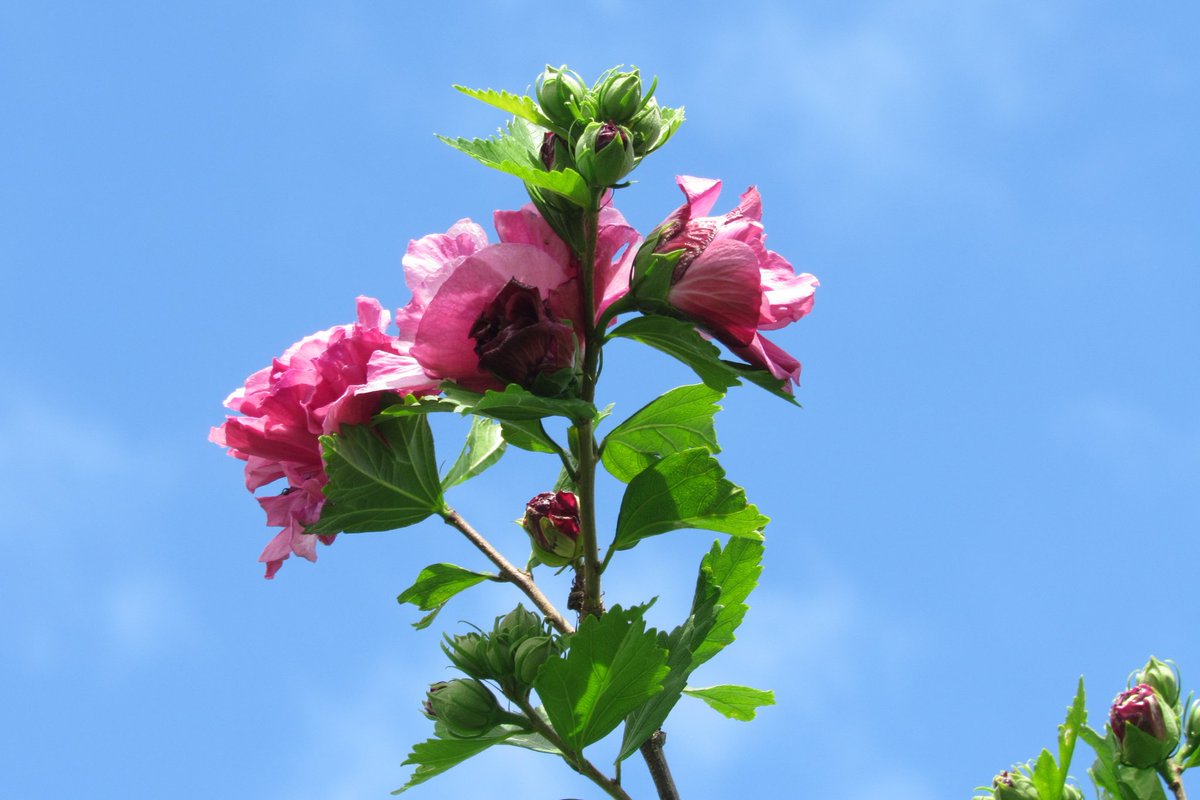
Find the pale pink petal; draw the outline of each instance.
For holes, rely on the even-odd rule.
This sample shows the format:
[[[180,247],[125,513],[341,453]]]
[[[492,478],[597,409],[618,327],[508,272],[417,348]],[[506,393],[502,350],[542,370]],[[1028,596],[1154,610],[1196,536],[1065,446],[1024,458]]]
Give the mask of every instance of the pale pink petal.
[[[382,331],[386,329],[390,321],[390,313],[384,310],[377,299],[365,296],[360,296],[356,299],[358,319],[358,325],[364,328],[377,331]]]
[[[736,240],[720,240],[707,247],[686,269],[685,274],[669,289],[668,302],[674,307],[701,322],[724,341],[728,339],[737,344],[749,344],[754,337],[758,320],[760,299],[758,262],[751,248]]]
[[[718,199],[722,183],[719,179],[711,179],[682,175],[676,177],[676,183],[686,196],[686,207],[688,211],[688,218],[694,218],[708,215]]]
[[[482,228],[468,219],[461,219],[444,234],[431,234],[410,242],[406,253],[402,260],[407,284],[416,303],[423,306],[434,296],[443,281],[463,259],[484,248],[487,244],[487,237]]]
[[[768,330],[779,329],[805,316],[814,307],[815,291],[820,282],[810,273],[793,274],[791,267],[780,258],[778,263],[770,264],[762,269],[762,303],[758,328]]]
[[[392,391],[400,395],[414,394],[419,396],[435,393],[439,381],[430,377],[412,355],[394,353],[385,351],[378,351],[371,356],[367,366],[367,383],[357,389],[358,394],[367,394],[383,391]]]
[[[519,210],[513,211],[495,211],[494,216],[494,225],[501,242],[533,245],[544,252],[566,268],[571,258],[571,251],[567,244],[562,241],[532,204],[528,204]]]

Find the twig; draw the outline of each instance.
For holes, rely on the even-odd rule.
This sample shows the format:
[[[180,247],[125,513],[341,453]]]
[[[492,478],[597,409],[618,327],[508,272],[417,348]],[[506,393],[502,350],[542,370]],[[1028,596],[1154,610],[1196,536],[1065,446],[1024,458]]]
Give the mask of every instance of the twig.
[[[541,717],[528,701],[513,700],[525,714],[533,728],[559,750],[564,761],[575,770],[589,779],[616,800],[632,800],[616,780],[609,778],[579,753],[570,748]]]
[[[653,733],[641,747],[640,751],[646,763],[659,796],[660,800],[679,800],[679,794],[672,777],[663,749],[666,739],[666,734],[661,729]]]
[[[538,587],[530,575],[514,566],[498,551],[456,511],[448,508],[443,516],[445,522],[458,530],[490,560],[497,566],[503,579],[516,585],[533,603],[560,633],[569,634],[574,632],[574,628]]]

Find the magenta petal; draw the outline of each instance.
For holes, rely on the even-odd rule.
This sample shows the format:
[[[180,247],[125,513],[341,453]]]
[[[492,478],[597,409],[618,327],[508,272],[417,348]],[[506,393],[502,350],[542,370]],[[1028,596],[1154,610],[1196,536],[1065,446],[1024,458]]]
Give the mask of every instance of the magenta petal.
[[[790,392],[793,384],[798,385],[801,371],[801,363],[772,342],[757,334],[748,346],[730,346],[731,351],[752,365],[769,371],[774,377],[788,381],[783,388]]]
[[[382,391],[393,391],[401,395],[412,394],[420,396],[435,393],[439,382],[429,376],[411,355],[394,353],[385,351],[376,351],[370,358],[367,368],[367,383],[356,390],[360,394],[366,394]]]
[[[571,257],[571,250],[557,235],[532,204],[528,204],[517,211],[495,211],[494,216],[494,223],[500,242],[531,245],[544,252],[565,268]]]
[[[815,289],[819,287],[819,281],[810,273],[794,274],[790,266],[779,257],[778,263],[772,263],[762,269],[762,285],[763,291],[758,328],[769,330],[781,328],[804,317],[813,307],[815,296]]]
[[[719,179],[711,179],[682,175],[676,177],[676,182],[687,198],[686,205],[689,219],[708,215],[718,199],[722,183]]]
[[[718,240],[708,247],[688,266],[684,274],[672,287],[668,295],[668,303],[701,322],[720,339],[748,345],[754,337],[758,321],[760,298],[758,261],[751,248],[736,240]]]

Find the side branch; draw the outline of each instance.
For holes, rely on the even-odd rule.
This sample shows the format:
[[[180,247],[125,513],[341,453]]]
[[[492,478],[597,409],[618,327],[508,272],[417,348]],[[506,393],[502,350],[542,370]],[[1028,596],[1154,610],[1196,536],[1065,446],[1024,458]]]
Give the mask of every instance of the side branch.
[[[498,551],[457,512],[452,509],[448,509],[443,515],[444,522],[458,530],[488,558],[498,568],[503,579],[517,586],[543,614],[560,633],[567,634],[574,632],[574,628],[556,608],[535,583],[530,574],[517,568]]]

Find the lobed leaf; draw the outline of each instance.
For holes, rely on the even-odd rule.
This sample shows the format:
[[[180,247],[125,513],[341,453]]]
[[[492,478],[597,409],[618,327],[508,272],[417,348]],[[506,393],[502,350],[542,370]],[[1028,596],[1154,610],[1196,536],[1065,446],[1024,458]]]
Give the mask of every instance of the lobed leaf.
[[[444,383],[442,388],[448,400],[457,404],[460,412],[493,418],[505,422],[530,422],[553,416],[562,416],[574,422],[594,419],[597,414],[595,406],[585,401],[571,398],[549,398],[536,395],[516,384],[510,384],[502,391],[488,390],[481,394],[450,383]]]
[[[664,688],[662,682],[668,672],[666,650],[659,646],[655,633],[648,630],[639,610],[614,608],[600,618],[592,616],[585,619],[573,635],[565,658],[553,659],[543,665],[534,683],[534,687],[556,732],[576,752],[606,736],[633,710]]]
[[[390,530],[414,524],[445,508],[440,481],[438,477],[432,435],[426,415],[412,416],[381,416],[373,425],[343,426],[338,434],[320,438],[328,481],[324,490],[326,498],[319,520],[307,529],[309,533],[326,534]]]
[[[714,415],[721,408],[716,403],[724,396],[722,392],[701,384],[679,387],[664,394],[639,410],[611,431],[602,444],[602,460],[605,467],[617,479],[627,483],[652,464],[671,454],[687,449],[702,447],[712,453],[719,452],[714,425]]]
[[[416,769],[404,785],[391,793],[396,796],[448,770],[494,745],[502,743],[518,735],[527,735],[524,730],[514,725],[500,725],[479,737],[466,739],[450,737],[429,739],[414,746],[411,752],[402,765],[416,765]]]
[[[759,707],[773,705],[775,701],[773,692],[769,690],[762,690],[736,685],[719,685],[708,687],[697,688],[687,687],[682,693],[701,699],[715,710],[729,718],[745,721],[753,720]]]
[[[616,550],[632,548],[640,539],[674,530],[688,528],[704,529],[761,540],[763,527],[770,521],[745,499],[744,490],[725,479],[724,470],[706,449],[694,448],[672,454],[653,464],[633,478],[628,485],[619,511],[616,536],[611,546]]]
[[[459,85],[453,85],[454,89],[468,96],[545,128],[554,127],[554,123],[543,114],[540,108],[532,98],[513,94],[503,90],[486,90],[472,89]]]

